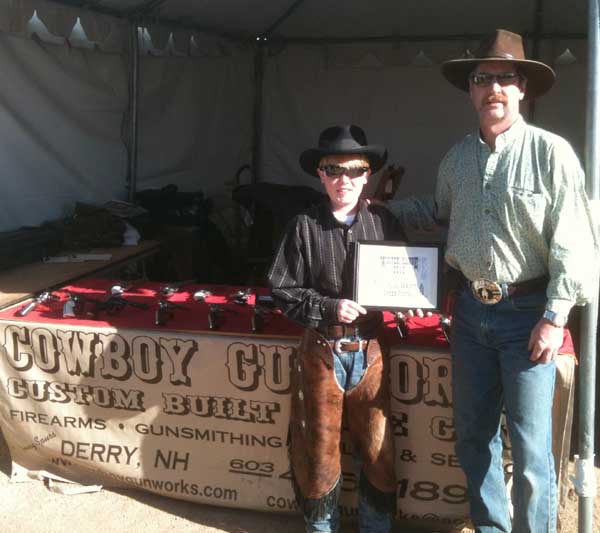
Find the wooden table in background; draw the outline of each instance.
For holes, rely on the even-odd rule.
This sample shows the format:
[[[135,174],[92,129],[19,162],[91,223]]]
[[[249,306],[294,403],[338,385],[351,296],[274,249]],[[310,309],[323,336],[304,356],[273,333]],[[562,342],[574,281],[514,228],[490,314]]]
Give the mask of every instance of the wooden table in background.
[[[109,254],[113,257],[108,261],[95,261],[52,263],[47,263],[39,261],[0,272],[0,309],[25,300],[44,290],[49,290],[66,285],[73,281],[87,277],[113,271],[129,263],[140,261],[158,252],[161,244],[155,241],[143,241],[136,245],[94,250],[86,253],[103,254]],[[60,253],[56,255],[64,255]]]

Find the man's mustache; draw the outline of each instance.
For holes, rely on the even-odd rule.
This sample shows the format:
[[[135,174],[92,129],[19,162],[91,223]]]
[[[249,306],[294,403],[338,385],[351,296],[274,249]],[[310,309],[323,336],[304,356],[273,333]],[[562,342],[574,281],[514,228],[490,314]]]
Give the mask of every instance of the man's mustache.
[[[486,98],[485,102],[486,104],[495,103],[507,104],[507,99],[501,96],[491,96],[487,98]]]

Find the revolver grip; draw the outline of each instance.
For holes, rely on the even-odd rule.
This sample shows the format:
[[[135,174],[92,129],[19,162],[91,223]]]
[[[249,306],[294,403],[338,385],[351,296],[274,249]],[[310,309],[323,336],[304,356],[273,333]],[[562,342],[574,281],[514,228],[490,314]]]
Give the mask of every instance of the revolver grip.
[[[262,330],[264,326],[264,320],[262,316],[258,311],[254,310],[251,316],[251,329],[254,333],[262,331]]]
[[[166,315],[165,311],[161,308],[157,308],[155,312],[155,325],[160,326],[161,326],[165,325],[166,321]]]
[[[63,306],[63,318],[74,318],[76,315],[76,302],[72,300],[67,300]]]
[[[209,308],[208,319],[209,330],[215,330],[219,328],[220,324],[220,320],[219,313],[218,309],[215,309]]]

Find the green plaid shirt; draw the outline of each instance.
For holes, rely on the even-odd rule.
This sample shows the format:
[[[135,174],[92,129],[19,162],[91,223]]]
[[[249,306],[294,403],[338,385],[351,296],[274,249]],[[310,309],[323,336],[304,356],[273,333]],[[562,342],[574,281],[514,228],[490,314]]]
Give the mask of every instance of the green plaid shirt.
[[[584,304],[591,298],[592,280],[598,269],[598,237],[584,185],[584,175],[577,157],[569,143],[557,135],[527,124],[520,116],[511,127],[497,138],[495,151],[482,141],[478,132],[468,135],[450,150],[440,165],[434,199],[408,199],[391,202],[390,209],[408,226],[421,229],[432,228],[434,221],[448,226],[446,262],[472,280],[484,278],[503,283],[513,283],[548,275],[550,280],[547,292],[549,309],[566,314],[574,304]]]

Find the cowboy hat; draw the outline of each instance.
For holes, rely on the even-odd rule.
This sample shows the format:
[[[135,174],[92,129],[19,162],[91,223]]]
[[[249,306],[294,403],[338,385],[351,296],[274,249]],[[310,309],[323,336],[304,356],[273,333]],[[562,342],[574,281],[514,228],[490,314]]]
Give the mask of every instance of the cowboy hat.
[[[377,145],[368,145],[366,136],[362,128],[355,125],[344,125],[342,126],[332,126],[322,131],[319,137],[317,148],[312,148],[304,151],[300,156],[299,161],[302,169],[313,176],[318,177],[317,168],[321,158],[327,155],[358,155],[365,156],[369,161],[372,174],[376,172],[385,164],[387,157],[387,148]]]
[[[447,61],[442,64],[442,72],[446,79],[461,90],[469,91],[469,82],[468,77],[479,62],[509,62],[514,63],[527,79],[525,99],[532,99],[542,95],[551,88],[555,80],[555,73],[553,69],[542,62],[525,59],[522,36],[503,29],[498,29],[482,41],[479,47],[472,57]]]

